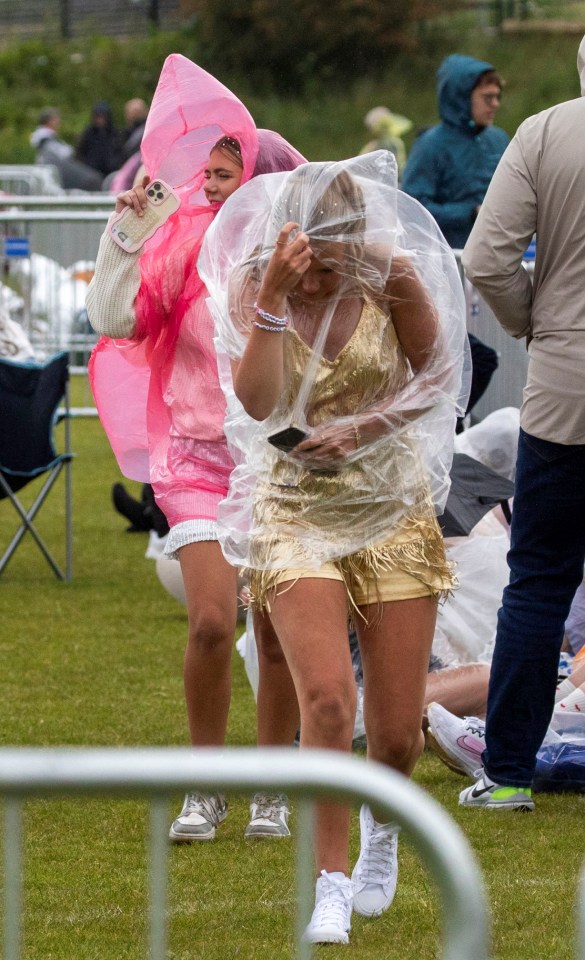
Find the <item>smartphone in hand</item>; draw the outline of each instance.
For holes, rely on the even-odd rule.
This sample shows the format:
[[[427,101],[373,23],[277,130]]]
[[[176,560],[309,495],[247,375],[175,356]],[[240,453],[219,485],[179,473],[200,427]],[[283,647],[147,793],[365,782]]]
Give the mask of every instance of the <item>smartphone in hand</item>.
[[[174,190],[162,180],[156,179],[146,186],[147,207],[140,218],[132,208],[127,207],[112,219],[109,228],[111,237],[120,247],[128,252],[136,252],[180,206],[180,199]]]
[[[300,443],[310,435],[307,432],[295,426],[292,425],[276,433],[271,435],[267,438],[269,443],[281,450],[288,452],[294,449]]]

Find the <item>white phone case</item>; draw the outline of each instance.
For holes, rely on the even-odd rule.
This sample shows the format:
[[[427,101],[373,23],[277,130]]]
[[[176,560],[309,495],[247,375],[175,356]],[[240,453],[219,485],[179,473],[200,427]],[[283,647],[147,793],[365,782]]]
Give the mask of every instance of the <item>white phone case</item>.
[[[111,222],[109,228],[111,237],[120,247],[128,252],[134,252],[141,248],[145,241],[151,237],[156,231],[180,206],[180,200],[177,194],[170,186],[160,179],[156,179],[146,186],[147,206],[140,218],[133,209],[127,208],[120,212]]]

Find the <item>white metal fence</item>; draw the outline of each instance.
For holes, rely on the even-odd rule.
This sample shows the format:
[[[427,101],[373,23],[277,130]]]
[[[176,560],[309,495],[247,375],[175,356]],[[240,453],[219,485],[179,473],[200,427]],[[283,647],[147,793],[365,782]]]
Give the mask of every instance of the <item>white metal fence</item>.
[[[493,376],[487,389],[473,409],[473,420],[481,420],[492,411],[507,406],[520,407],[528,369],[528,356],[525,340],[515,340],[503,330],[491,310],[464,276],[460,266],[467,308],[467,330],[486,344],[494,349],[498,356],[498,367]],[[526,261],[524,266],[531,273],[534,265],[532,261]],[[459,264],[462,251],[455,251]]]
[[[58,170],[54,165],[34,164],[1,164],[0,169],[0,191],[4,194],[11,194],[19,196],[56,195],[64,196],[65,192],[62,187]]]
[[[312,799],[322,794],[345,801],[367,802],[375,805],[405,829],[439,889],[443,921],[442,960],[487,960],[490,955],[486,902],[481,874],[466,838],[445,811],[416,785],[386,768],[349,756],[318,750],[298,752],[284,749],[67,749],[1,748],[0,753],[0,793],[4,798],[4,960],[20,960],[23,923],[22,873],[27,867],[22,857],[22,800],[32,796],[105,794],[146,796],[150,798],[151,830],[149,853],[149,960],[164,960],[167,948],[167,876],[168,840],[167,797],[177,790],[285,791],[300,800],[294,831],[297,847],[297,912],[295,928],[296,955],[303,960],[311,956],[311,948],[302,941],[302,933],[311,913],[314,887],[311,845]]]
[[[93,273],[100,236],[114,204],[114,198],[106,194],[91,195],[39,196],[4,195],[1,199],[0,220],[0,304],[24,327],[39,358],[43,359],[59,350],[69,350],[73,367],[85,368],[89,355],[97,337],[90,327],[85,309],[86,290]]]

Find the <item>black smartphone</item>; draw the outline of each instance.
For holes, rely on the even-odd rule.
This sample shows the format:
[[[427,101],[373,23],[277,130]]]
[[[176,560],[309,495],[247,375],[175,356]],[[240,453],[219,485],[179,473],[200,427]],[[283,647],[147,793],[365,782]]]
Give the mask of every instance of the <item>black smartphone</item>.
[[[307,432],[297,427],[291,425],[272,435],[267,438],[269,443],[281,450],[288,452],[295,448],[295,447],[310,435]]]

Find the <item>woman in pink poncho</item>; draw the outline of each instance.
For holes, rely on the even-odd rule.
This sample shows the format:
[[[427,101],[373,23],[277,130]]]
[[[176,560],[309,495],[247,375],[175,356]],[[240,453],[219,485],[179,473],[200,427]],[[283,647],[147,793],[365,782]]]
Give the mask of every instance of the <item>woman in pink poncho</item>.
[[[86,296],[91,325],[103,335],[90,360],[90,377],[98,411],[123,474],[129,478],[152,484],[157,502],[171,526],[165,552],[180,561],[187,599],[189,630],[184,666],[184,683],[192,745],[220,746],[224,743],[231,690],[230,661],[236,622],[236,570],[224,560],[216,535],[217,505],[226,495],[233,463],[224,433],[225,402],[218,380],[213,323],[206,304],[207,292],[196,267],[204,233],[228,195],[254,175],[293,169],[305,159],[275,132],[258,130],[246,108],[227,88],[183,56],[171,55],[165,62],[152,103],[141,148],[147,176],[139,186],[117,196],[116,213],[128,205],[141,214],[146,204],[144,185],[155,176],[171,183],[181,198],[181,207],[137,254],[129,254],[113,243],[107,230],[101,239],[94,278]],[[261,677],[258,699],[258,738],[260,743],[290,743],[295,731],[278,729],[279,706],[294,694],[288,671],[269,625],[265,620],[266,656],[259,636],[260,665],[270,672]],[[188,793],[169,834],[174,843],[212,839],[228,808],[223,795]],[[288,836],[286,798],[254,796],[247,836]]]

